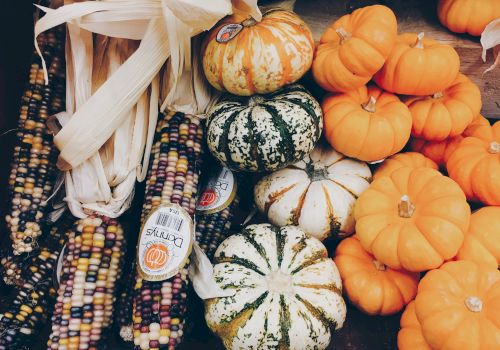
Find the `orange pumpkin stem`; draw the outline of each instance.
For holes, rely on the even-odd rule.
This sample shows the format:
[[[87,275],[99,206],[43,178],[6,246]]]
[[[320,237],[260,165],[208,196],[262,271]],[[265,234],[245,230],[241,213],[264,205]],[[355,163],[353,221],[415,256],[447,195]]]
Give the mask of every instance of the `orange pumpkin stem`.
[[[482,303],[481,299],[475,296],[470,296],[466,298],[464,302],[469,311],[474,312],[481,312],[482,310],[483,303]]]
[[[490,145],[488,151],[488,152],[492,154],[496,154],[500,153],[500,143],[493,141]]]
[[[423,41],[424,36],[424,32],[420,32],[417,36],[417,40],[414,45],[413,47],[416,48],[422,49],[424,48]]]
[[[382,263],[377,260],[373,260],[373,264],[377,270],[381,271],[385,271],[386,269],[386,265]]]
[[[443,96],[443,92],[439,91],[440,92],[436,92],[432,97],[435,99],[442,98]]]
[[[416,207],[412,204],[408,195],[403,195],[400,202],[398,206],[399,212],[399,216],[405,218],[411,218],[414,212],[415,208]]]
[[[339,36],[341,40],[341,44],[342,43],[349,39],[352,35],[345,30],[345,29],[341,27],[337,29],[336,28],[336,32]]]
[[[367,111],[367,112],[374,113],[376,110],[375,105],[376,107],[376,99],[372,96],[370,96],[368,101],[364,104],[362,105],[363,109]]]

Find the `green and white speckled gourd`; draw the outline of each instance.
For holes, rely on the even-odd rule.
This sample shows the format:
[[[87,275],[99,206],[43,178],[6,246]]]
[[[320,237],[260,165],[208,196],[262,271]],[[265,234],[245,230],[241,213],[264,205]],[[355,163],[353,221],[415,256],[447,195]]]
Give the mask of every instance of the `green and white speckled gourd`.
[[[354,230],[353,206],[356,200],[361,193],[368,188],[372,176],[368,165],[364,162],[348,158],[327,145],[318,145],[305,159],[291,166],[273,173],[261,179],[254,188],[254,196],[255,202],[260,211],[268,216],[268,221],[277,226],[294,225],[298,226],[307,233],[321,240],[331,237],[342,237],[352,234]]]
[[[208,325],[222,340],[227,349],[240,350],[289,349],[293,350],[324,349],[330,344],[332,330],[342,328],[346,313],[346,308],[342,295],[340,275],[334,262],[328,258],[327,251],[321,242],[293,226],[278,228],[269,224],[249,225],[240,233],[229,237],[216,249],[214,275],[217,284],[223,289],[235,290],[234,296],[210,299],[206,301],[205,317]]]
[[[285,87],[277,92],[265,95],[255,95],[251,97],[241,97],[228,95],[210,109],[207,132],[207,140],[209,149],[216,158],[227,167],[236,171],[274,171],[296,162],[306,156],[313,148],[321,134],[323,124],[322,111],[319,103],[301,85],[295,84]]]

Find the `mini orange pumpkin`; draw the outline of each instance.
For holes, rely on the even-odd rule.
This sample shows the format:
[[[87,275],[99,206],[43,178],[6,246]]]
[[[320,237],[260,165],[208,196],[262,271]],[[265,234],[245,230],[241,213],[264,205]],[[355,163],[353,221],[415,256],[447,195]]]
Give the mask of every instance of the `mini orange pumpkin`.
[[[209,33],[203,43],[202,49],[203,67],[206,78],[212,86],[221,91],[227,91],[236,95],[249,96],[257,93],[262,94],[273,92],[300,79],[310,68],[314,53],[314,44],[311,31],[308,27],[295,13],[284,10],[271,10],[263,14],[262,21],[258,22],[240,14],[229,16],[220,21]],[[238,34],[229,40],[219,38],[227,33],[229,39],[233,34],[226,29],[233,24],[240,24],[242,28]]]
[[[411,301],[407,306],[404,312],[401,317],[400,324],[400,330],[397,337],[397,346],[399,350],[432,350],[425,340],[423,336],[422,330],[419,322],[416,316],[415,309],[415,302]]]
[[[500,121],[498,121],[486,132],[463,139],[456,149],[451,155],[446,165],[449,175],[453,179],[460,185],[467,196],[467,198],[473,201],[479,201],[487,205],[500,205]]]
[[[327,95],[322,104],[324,115],[324,134],[328,142],[338,151],[348,156],[365,161],[377,161],[396,153],[402,149],[408,141],[411,130],[411,116],[407,107],[399,99],[396,95],[386,92],[375,86],[367,87],[363,86],[357,89],[344,93]]]
[[[397,34],[397,22],[394,13],[387,7],[380,5],[374,5],[358,9],[351,14],[343,16],[331,25],[322,36],[319,45],[316,50],[312,68],[313,75],[317,83],[327,91],[346,91],[360,87],[366,84],[378,70],[382,67],[396,40]]]
[[[500,271],[469,261],[455,261],[446,263],[438,269],[428,272],[420,282],[415,302],[415,308],[416,316],[421,326],[423,336],[432,349],[500,349]]]
[[[337,247],[334,260],[339,270],[342,281],[343,288],[351,302],[360,310],[370,315],[387,315],[395,313],[399,311],[409,302],[415,297],[419,278],[419,273],[413,273],[402,270],[391,269],[378,261],[371,255],[363,249],[358,239],[355,236],[344,239]]]
[[[393,268],[411,271],[423,271],[439,267],[444,261],[454,257],[463,243],[464,235],[468,228],[470,216],[470,208],[460,187],[452,180],[433,169],[403,167],[393,172],[388,176],[382,176],[373,181],[369,188],[362,193],[355,205],[354,215],[356,222],[355,230],[363,247],[376,257],[376,259]]]
[[[488,206],[490,207],[484,207],[474,212],[471,216],[470,226],[468,232],[465,236],[465,240],[456,257],[459,260],[469,260],[486,264],[492,268],[498,268],[500,264],[500,207]]]
[[[412,97],[405,101],[410,110],[413,120],[412,135],[421,138],[428,140],[441,141],[447,138],[460,135],[479,113],[482,105],[480,90],[472,81],[463,74],[459,74],[453,83],[449,87],[430,96]]]
[[[437,12],[440,22],[451,31],[458,33],[468,33],[475,36],[480,36],[487,24],[493,20],[500,17],[500,0],[439,0],[438,5]]]
[[[438,169],[437,164],[432,160],[426,157],[420,153],[414,152],[408,152],[404,153],[399,153],[392,156],[388,158],[378,167],[373,176],[374,179],[379,178],[378,177],[390,175],[392,172],[403,167],[418,168],[422,168],[422,167],[434,169]]]
[[[436,40],[424,38],[424,33],[417,34],[413,33],[404,33],[399,36],[392,50],[383,67],[374,77],[375,82],[384,89],[396,93],[410,95],[431,95],[446,88],[451,85],[458,75],[460,64],[460,60],[458,54],[451,46],[437,42]]]
[[[491,127],[487,119],[480,115],[478,115],[474,121],[469,125],[461,135],[449,138],[442,141],[429,141],[418,138],[412,138],[410,144],[410,149],[421,153],[435,162],[439,165],[439,167],[445,168],[447,161],[453,152],[463,139],[463,138],[468,136],[479,135],[488,131]]]

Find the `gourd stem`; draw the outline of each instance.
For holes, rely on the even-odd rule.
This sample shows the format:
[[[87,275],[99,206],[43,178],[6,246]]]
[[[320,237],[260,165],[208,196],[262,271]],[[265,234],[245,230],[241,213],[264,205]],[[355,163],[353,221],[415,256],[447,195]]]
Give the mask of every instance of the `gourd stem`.
[[[415,208],[416,207],[412,204],[408,195],[403,195],[400,200],[401,200],[398,206],[399,214],[400,217],[407,218],[411,218],[414,212]]]
[[[414,49],[415,48],[423,49],[424,48],[423,41],[424,36],[424,32],[420,32],[417,36],[417,40],[414,45]]]
[[[442,98],[443,96],[443,92],[439,91],[440,92],[436,92],[432,97],[435,99]]]
[[[350,38],[351,38],[352,35],[345,30],[345,29],[341,27],[337,29],[336,28],[336,32],[339,36],[341,40],[341,44],[342,43]]]
[[[244,27],[249,27],[254,25],[257,24],[257,21],[253,18],[252,17],[242,22],[241,25]]]
[[[381,271],[385,271],[386,269],[386,265],[382,263],[377,260],[373,260],[373,264],[377,270]]]
[[[474,312],[480,312],[482,311],[482,307],[483,305],[481,299],[475,296],[468,296],[465,300],[464,302],[469,311]]]
[[[372,96],[370,96],[368,101],[364,104],[362,105],[363,109],[367,111],[367,112],[374,113],[376,110],[375,105],[376,107],[376,99]]]
[[[490,145],[488,151],[488,152],[492,154],[496,154],[500,153],[500,143],[493,141]]]

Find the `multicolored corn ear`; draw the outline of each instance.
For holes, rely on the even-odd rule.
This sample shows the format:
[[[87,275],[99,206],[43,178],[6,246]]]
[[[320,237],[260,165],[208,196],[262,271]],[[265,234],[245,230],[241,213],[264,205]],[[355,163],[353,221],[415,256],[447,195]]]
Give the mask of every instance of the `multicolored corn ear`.
[[[73,217],[69,215],[60,219],[50,230],[40,242],[40,246],[35,250],[29,262],[20,272],[20,279],[16,285],[16,291],[13,296],[5,305],[9,305],[0,317],[0,350],[21,349],[30,349],[35,343],[39,343],[38,335],[52,313],[56,292],[54,286],[56,265],[62,249],[67,239],[68,230],[74,221]]]
[[[163,204],[177,203],[193,218],[197,197],[197,190],[202,148],[203,128],[198,118],[182,113],[172,113],[160,117],[156,132],[156,139],[151,156],[151,160],[148,171],[142,217],[143,224],[148,215],[157,207]],[[145,280],[137,273],[136,278],[134,298],[133,326],[134,346],[135,350],[144,349],[174,349],[182,340],[185,320],[188,279],[188,270],[186,265],[173,277],[165,281],[153,282]]]
[[[135,260],[132,263],[131,269],[125,273],[124,272],[120,282],[121,286],[116,302],[117,307],[114,316],[114,326],[117,330],[122,340],[126,342],[133,342],[133,323],[132,319],[134,294],[135,280]]]
[[[64,254],[63,264],[54,312],[52,319],[52,326],[47,349],[89,349],[96,350],[103,348],[103,331],[110,323],[115,295],[116,282],[121,272],[122,258],[125,244],[123,231],[118,221],[104,216],[93,215],[76,222],[70,231]]]
[[[40,35],[39,40],[41,51],[47,63],[49,79],[49,84],[45,86],[44,75],[40,59],[35,51],[31,64],[28,83],[22,98],[17,129],[17,144],[14,149],[12,165],[9,180],[8,202],[9,206],[6,220],[12,243],[13,254],[17,255],[32,251],[44,227],[48,199],[52,193],[57,176],[56,162],[58,151],[53,143],[52,136],[46,124],[48,117],[64,109],[65,87],[65,26],[59,26]]]

